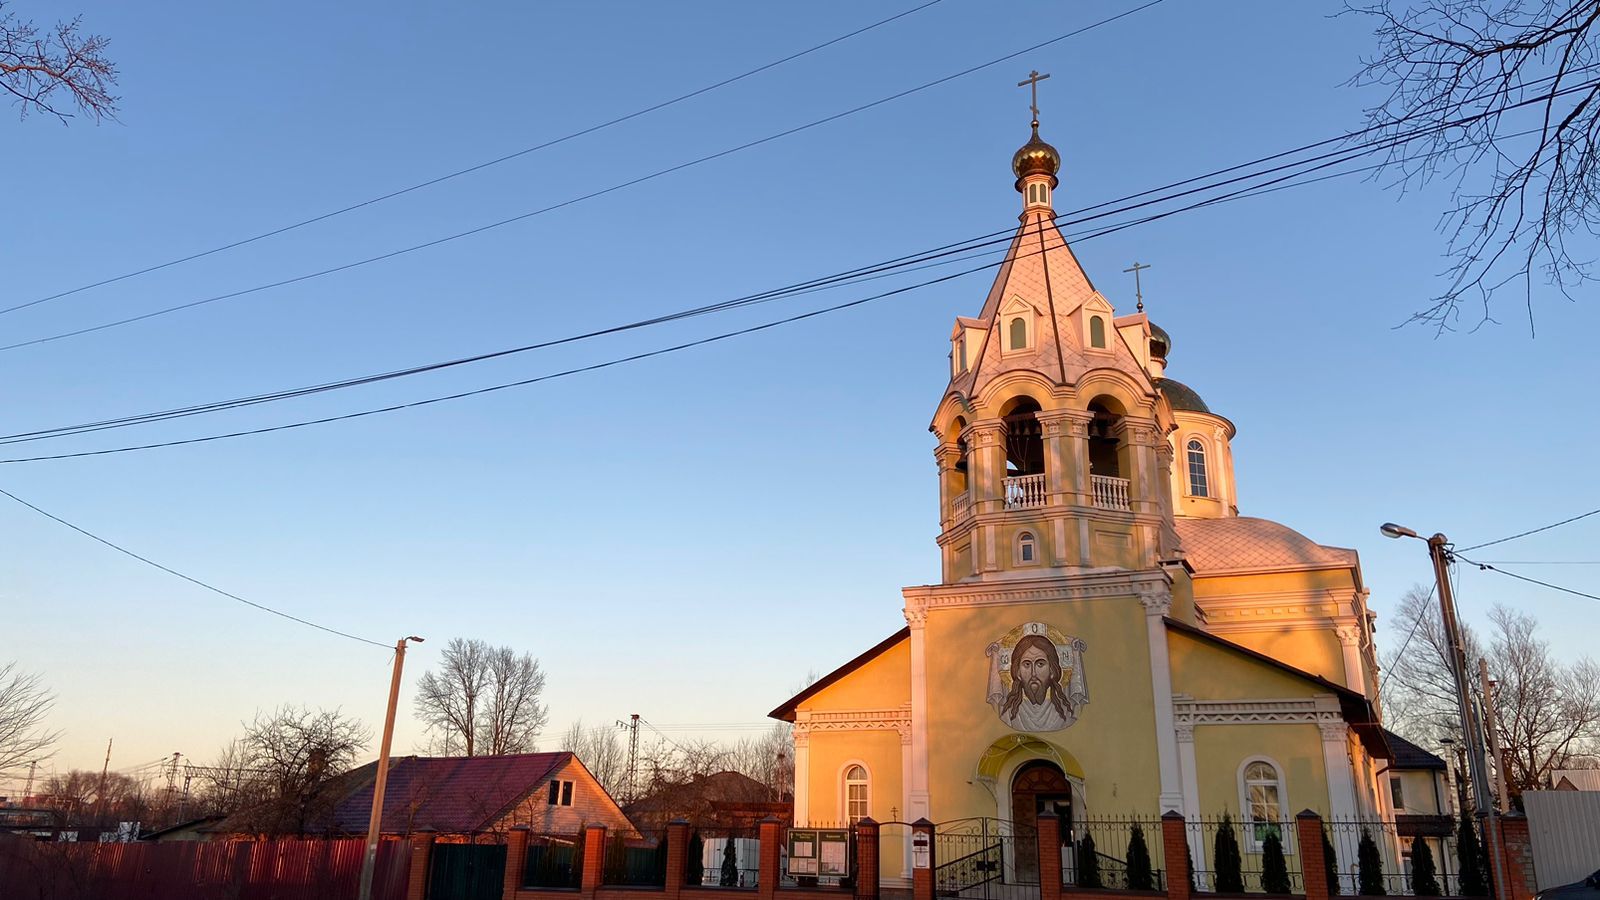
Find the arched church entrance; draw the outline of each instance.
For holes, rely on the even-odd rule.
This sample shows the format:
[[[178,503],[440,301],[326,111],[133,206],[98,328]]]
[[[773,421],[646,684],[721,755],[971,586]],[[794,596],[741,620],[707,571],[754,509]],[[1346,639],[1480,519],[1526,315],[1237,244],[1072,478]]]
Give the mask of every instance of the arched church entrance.
[[[1035,760],[1019,767],[1013,777],[1011,787],[1011,807],[1013,819],[1013,864],[1016,881],[1035,884],[1039,877],[1037,827],[1040,820],[1047,817],[1056,819],[1062,842],[1069,841],[1072,833],[1072,796],[1071,785],[1060,767],[1049,761]]]

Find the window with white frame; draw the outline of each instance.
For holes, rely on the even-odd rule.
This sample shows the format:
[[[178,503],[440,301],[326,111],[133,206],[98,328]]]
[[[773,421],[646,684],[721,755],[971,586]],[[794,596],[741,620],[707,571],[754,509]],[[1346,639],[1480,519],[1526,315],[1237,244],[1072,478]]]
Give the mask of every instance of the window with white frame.
[[[844,792],[846,819],[848,824],[853,825],[867,817],[869,808],[870,790],[869,777],[865,768],[858,764],[852,764],[847,768],[844,778]]]
[[[1105,321],[1103,317],[1096,315],[1089,318],[1090,346],[1099,349],[1107,348]]]
[[[1241,768],[1241,808],[1243,812],[1245,837],[1250,851],[1259,852],[1266,837],[1272,833],[1282,838],[1284,800],[1285,792],[1281,770],[1271,761],[1259,758],[1246,761]],[[1284,848],[1286,853],[1291,852],[1287,844]]]
[[[1024,531],[1019,534],[1017,550],[1018,562],[1022,564],[1030,564],[1036,562],[1036,548],[1034,534],[1029,531]]]
[[[1198,439],[1192,439],[1187,442],[1186,451],[1190,495],[1197,497],[1209,497],[1208,486],[1208,477],[1205,445]]]
[[[569,780],[550,780],[548,787],[548,803],[552,806],[571,806],[573,801],[573,782]]]

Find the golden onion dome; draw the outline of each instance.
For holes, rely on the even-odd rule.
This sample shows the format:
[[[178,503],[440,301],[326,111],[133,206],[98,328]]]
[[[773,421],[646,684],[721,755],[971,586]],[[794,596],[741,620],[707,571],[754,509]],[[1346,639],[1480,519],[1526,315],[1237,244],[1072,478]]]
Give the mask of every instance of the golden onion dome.
[[[1038,136],[1038,121],[1034,121],[1031,139],[1017,151],[1013,157],[1012,168],[1017,178],[1016,187],[1020,192],[1023,188],[1023,179],[1029,176],[1042,174],[1051,176],[1051,188],[1058,186],[1059,180],[1056,176],[1061,166],[1061,157],[1057,150]]]

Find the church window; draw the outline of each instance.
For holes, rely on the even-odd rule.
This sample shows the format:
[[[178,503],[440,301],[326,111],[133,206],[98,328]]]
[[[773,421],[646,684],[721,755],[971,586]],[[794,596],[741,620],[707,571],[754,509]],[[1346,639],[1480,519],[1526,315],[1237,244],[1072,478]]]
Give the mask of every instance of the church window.
[[[1018,536],[1018,557],[1020,563],[1034,563],[1036,558],[1035,539],[1031,532],[1025,531]]]
[[[866,769],[858,764],[851,764],[845,772],[845,807],[847,823],[853,825],[868,816],[869,798],[869,778]]]
[[[1091,316],[1089,321],[1090,343],[1091,347],[1105,349],[1107,345],[1106,340],[1105,322],[1102,316]]]
[[[1019,316],[1010,320],[1009,326],[1009,348],[1013,350],[1024,349],[1027,345],[1027,322],[1025,318]]]
[[[1197,439],[1192,439],[1187,442],[1186,450],[1189,484],[1189,493],[1196,497],[1208,497],[1208,480],[1205,449],[1203,443]]]
[[[1241,806],[1245,821],[1245,832],[1249,851],[1258,852],[1268,834],[1282,835],[1284,800],[1284,789],[1281,771],[1273,762],[1258,758],[1246,761],[1241,770]]]

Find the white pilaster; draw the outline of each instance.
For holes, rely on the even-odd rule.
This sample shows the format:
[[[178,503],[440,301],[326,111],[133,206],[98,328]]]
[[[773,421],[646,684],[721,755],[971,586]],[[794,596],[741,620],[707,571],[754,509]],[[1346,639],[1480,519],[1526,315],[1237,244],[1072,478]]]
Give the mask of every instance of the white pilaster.
[[[793,729],[795,776],[793,798],[793,816],[795,825],[800,826],[809,824],[809,791],[811,780],[809,764],[809,727],[805,720],[809,715],[806,711],[801,711],[796,714],[797,719]]]
[[[1187,822],[1198,822],[1200,817],[1200,806],[1198,788],[1198,769],[1195,743],[1194,724],[1192,720],[1181,719],[1176,722],[1176,737],[1178,744],[1183,794],[1183,805],[1182,812]],[[1203,859],[1203,846],[1198,829],[1190,829],[1187,838],[1190,844],[1191,859]]]
[[[1139,594],[1145,610],[1155,717],[1159,780],[1159,812],[1184,811],[1184,797],[1180,772],[1178,746],[1172,699],[1171,671],[1164,617],[1170,610],[1172,598],[1169,585],[1149,586]]]
[[[1353,625],[1336,627],[1335,632],[1342,646],[1346,686],[1355,691],[1366,693],[1365,667],[1363,663],[1361,651],[1361,629]]]
[[[1356,790],[1348,748],[1348,726],[1342,722],[1323,722],[1318,725],[1321,733],[1324,762],[1329,794],[1329,812],[1332,819],[1354,820],[1358,817]]]
[[[914,821],[926,817],[930,818],[930,799],[928,779],[928,749],[927,716],[928,708],[926,634],[925,629],[927,612],[924,606],[908,604],[903,612],[910,628],[911,654],[911,731],[909,751],[909,766],[905,776],[909,786],[904,821]]]

